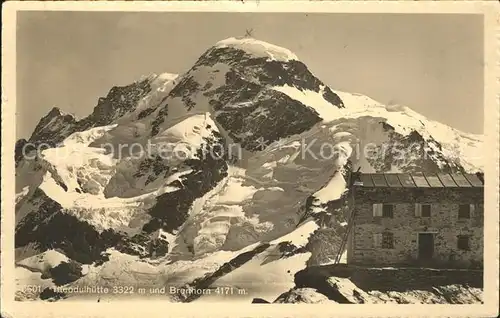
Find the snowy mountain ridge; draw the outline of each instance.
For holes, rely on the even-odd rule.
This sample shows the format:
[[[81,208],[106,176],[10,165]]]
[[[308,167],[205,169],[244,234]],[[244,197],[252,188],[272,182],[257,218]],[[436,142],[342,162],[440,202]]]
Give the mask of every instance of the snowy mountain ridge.
[[[16,142],[16,259],[19,263],[20,285],[28,278],[48,287],[55,286],[44,269],[45,276],[35,277],[27,259],[38,255],[57,259],[46,266],[57,267],[64,259],[80,264],[78,278],[69,282],[67,286],[113,284],[140,286],[188,285],[209,287],[245,284],[262,278],[261,286],[247,286],[253,296],[263,294],[274,299],[294,286],[293,274],[314,262],[327,262],[323,254],[334,254],[344,229],[346,218],[345,195],[348,191],[347,174],[358,168],[366,172],[426,172],[481,171],[482,165],[479,155],[483,142],[482,137],[464,133],[428,119],[406,107],[383,105],[363,95],[335,91],[313,75],[295,54],[286,49],[254,39],[229,38],[210,47],[186,73],[178,75],[168,73],[149,75],[130,85],[112,88],[107,96],[100,99],[92,114],[80,120],[55,109],[41,120],[30,139]],[[49,149],[21,154],[23,146],[50,143]],[[326,214],[329,226],[329,251],[316,242],[324,241],[324,218]],[[267,291],[261,290],[271,275],[275,285]],[[400,159],[391,149],[405,150],[407,155]],[[359,150],[371,144],[371,154]],[[174,297],[170,301],[187,301]]]
[[[257,40],[253,38],[236,38],[234,37],[219,41],[215,45],[215,47],[230,47],[242,50],[254,56],[266,57],[272,60],[282,61],[286,62],[292,60],[300,60],[294,53],[287,49],[262,41]]]

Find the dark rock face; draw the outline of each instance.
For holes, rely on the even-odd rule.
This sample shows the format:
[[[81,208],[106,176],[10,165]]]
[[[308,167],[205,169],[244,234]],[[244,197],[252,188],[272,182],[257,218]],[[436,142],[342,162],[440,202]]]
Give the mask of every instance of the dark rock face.
[[[151,172],[153,173],[148,176],[148,178],[144,184],[146,185],[152,182],[158,178],[162,174],[167,175],[170,169],[164,162],[161,156],[159,154],[153,158],[147,158],[142,161],[139,166],[138,169],[134,175],[135,178],[139,178]]]
[[[129,85],[121,87],[113,87],[106,97],[100,99],[92,114],[84,120],[90,121],[93,127],[108,125],[118,118],[126,114],[135,110],[140,99],[141,99],[151,91],[150,80],[144,80],[142,81],[133,83]]]
[[[28,202],[33,202],[40,197],[42,201],[38,209],[38,213],[31,213],[22,219],[16,227],[16,234],[15,241],[16,247],[20,247],[28,244],[31,242],[35,241],[36,236],[35,229],[37,229],[39,224],[52,215],[59,212],[62,208],[60,204],[47,197],[43,191],[37,188]]]
[[[342,285],[347,282],[353,270],[342,264],[339,265],[334,265],[316,266],[308,267],[303,270],[296,273],[295,276],[295,280],[296,288],[313,288],[318,292],[326,296],[328,299],[341,304],[360,303],[368,303],[370,302],[369,298],[364,291],[353,285],[354,289],[347,288]]]
[[[275,141],[288,136],[301,133],[308,130],[315,124],[322,120],[314,110],[280,92],[268,89],[259,92],[249,103],[247,107],[221,107],[216,119],[224,129],[230,131],[230,137],[235,141],[241,144],[242,148],[252,151],[258,151]]]
[[[155,258],[153,257],[158,257],[165,256],[169,251],[169,246],[168,242],[163,240],[157,239],[153,239],[150,243],[148,247],[149,251],[149,256]]]
[[[319,303],[330,302],[327,297],[312,288],[294,288],[280,295],[273,303],[294,303],[292,304],[303,303],[310,304]]]
[[[108,248],[114,246],[122,239],[122,235],[110,230],[106,230],[100,233],[91,225],[87,222],[81,221],[74,216],[63,212],[60,205],[45,195],[42,190],[36,189],[32,199],[39,198],[42,202],[39,206],[37,213],[30,213],[20,221],[16,228],[15,241],[15,247],[21,247],[31,243],[35,243],[37,249],[41,251],[57,248],[63,251],[66,256],[84,264],[89,264],[101,258],[101,253]]]
[[[307,267],[303,270],[300,271],[295,274],[295,282],[296,288],[315,288],[319,292],[325,295],[330,299],[340,303],[346,303],[346,301],[341,297],[339,292],[334,290],[330,284],[329,285],[328,278],[331,276],[329,272],[326,271],[325,266],[316,266],[312,267]],[[351,273],[347,273],[348,276]]]
[[[253,78],[258,80],[262,86],[281,86],[286,85],[299,88],[301,90],[306,89],[318,92],[320,91],[321,86],[325,86],[325,92],[328,101],[332,102],[332,107],[344,107],[343,103],[339,97],[334,93],[308,70],[307,66],[301,62],[296,60],[285,61],[270,61],[265,57],[254,57],[242,50],[231,47],[214,47],[205,52],[196,63],[193,68],[204,66],[213,66],[217,63],[223,63],[228,65],[236,72],[243,75],[247,78]]]
[[[189,111],[196,105],[191,98],[194,93],[200,89],[200,84],[195,81],[192,76],[185,76],[179,83],[179,84],[174,87],[170,93],[169,97],[180,97],[185,104]]]
[[[278,244],[278,251],[282,254],[281,258],[288,258],[298,254],[309,252],[305,246],[301,247],[298,247],[288,241],[285,242],[282,242]]]
[[[153,113],[155,109],[153,108],[148,108],[144,110],[139,113],[137,117],[138,120],[142,119],[148,116],[152,113]]]
[[[54,107],[46,116],[42,118],[36,127],[29,141],[31,143],[46,143],[50,145],[52,144],[55,145],[61,141],[66,137],[61,137],[61,130],[66,130],[71,131],[71,127],[76,123],[76,119],[72,115],[68,114],[63,114],[59,108]]]
[[[29,140],[22,139],[17,141],[15,147],[15,163],[17,168],[19,163],[24,157],[25,155],[29,154],[33,151],[46,149],[55,147],[62,141],[72,133],[75,132],[76,119],[71,115],[62,113],[59,108],[54,107],[49,113],[40,120]]]
[[[165,105],[158,113],[155,119],[153,120],[152,125],[151,132],[151,136],[155,136],[159,133],[160,127],[159,127],[165,120],[165,119],[168,115],[168,105]]]
[[[261,298],[254,298],[252,301],[252,303],[271,303]]]
[[[42,223],[35,229],[32,228],[33,233],[26,234],[30,229],[27,227],[20,227],[16,232],[16,247],[20,247],[30,243],[35,243],[40,251],[44,251],[53,248],[58,248],[62,250],[66,256],[84,264],[90,264],[100,259],[102,253],[108,248],[116,246],[123,238],[123,236],[111,230],[105,231],[101,233],[97,232],[94,227],[86,222],[80,221],[75,217],[61,212],[57,212],[52,215],[49,222]]]
[[[217,183],[227,176],[227,171],[228,167],[225,160],[227,156],[222,150],[225,148],[220,146],[224,144],[223,138],[219,134],[214,132],[214,135],[210,138],[204,138],[204,143],[197,153],[197,159],[188,159],[183,163],[192,169],[192,172],[181,177],[180,190],[163,194],[158,197],[155,205],[149,212],[153,219],[142,228],[145,232],[150,233],[160,228],[171,233],[184,223],[188,216],[189,210],[194,200],[202,196],[209,191],[214,188]]]
[[[306,250],[312,254],[306,263],[308,266],[315,265],[327,262],[335,258],[338,254],[340,250],[344,233],[334,229],[335,228],[325,228],[323,229],[319,229],[312,234],[307,245],[306,246]]]
[[[147,233],[143,232],[133,236],[132,238],[127,237],[123,237],[116,247],[117,250],[123,253],[139,256],[141,258],[155,258],[163,256],[167,254],[169,250],[169,246],[168,242],[154,237],[149,236]]]
[[[113,247],[122,252],[143,257],[159,257],[168,253],[168,242],[149,237],[146,233],[137,234],[131,238],[124,234],[109,229],[99,232],[90,224],[62,211],[62,207],[56,202],[47,197],[41,190],[37,189],[31,200],[38,198],[42,200],[37,213],[31,213],[21,220],[16,228],[15,241],[15,247],[21,247],[33,242],[40,252],[55,248],[59,249],[68,257],[82,264],[101,263],[107,259],[105,252],[108,248]],[[66,272],[64,277],[68,277]]]
[[[420,268],[377,268],[351,267],[344,265],[325,265],[308,267],[295,275],[296,288],[313,288],[330,299],[340,303],[450,303],[454,304],[481,303],[482,299],[480,290],[483,286],[483,271],[468,271],[447,269],[443,270]]]
[[[15,159],[16,165],[17,167],[17,163],[23,158],[25,154],[29,153],[30,149],[27,149],[28,141],[25,139],[21,139],[17,141],[15,145]]]
[[[82,265],[77,262],[72,261],[68,262],[64,262],[53,268],[49,270],[51,276],[55,284],[59,286],[67,284],[77,280],[78,279],[83,276],[82,273]]]
[[[67,296],[63,293],[60,293],[55,291],[51,288],[45,288],[40,295],[40,299],[43,300],[51,301],[55,301],[66,297]]]

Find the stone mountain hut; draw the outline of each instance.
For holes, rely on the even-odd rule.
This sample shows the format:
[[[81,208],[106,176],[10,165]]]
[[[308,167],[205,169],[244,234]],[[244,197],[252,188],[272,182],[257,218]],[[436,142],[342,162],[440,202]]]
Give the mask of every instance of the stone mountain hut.
[[[366,266],[420,266],[454,268],[462,268],[481,267],[483,260],[483,223],[484,179],[482,174],[368,174],[358,173],[353,186],[353,202],[347,239],[347,264]]]

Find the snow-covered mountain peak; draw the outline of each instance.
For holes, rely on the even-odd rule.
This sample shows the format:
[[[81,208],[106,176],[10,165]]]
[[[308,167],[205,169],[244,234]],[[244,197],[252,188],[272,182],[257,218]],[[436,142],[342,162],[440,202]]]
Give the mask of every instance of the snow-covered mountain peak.
[[[71,114],[66,113],[62,111],[57,107],[53,107],[39,122],[35,128],[29,140],[31,142],[43,142],[50,143],[54,137],[62,132],[67,131],[70,127],[76,123],[76,118]]]
[[[463,167],[467,171],[475,172],[482,171],[484,163],[482,158],[484,137],[483,135],[468,133],[464,132],[428,118],[408,107],[400,104],[392,105],[385,105],[371,98],[361,94],[350,93],[339,91],[334,91],[343,101],[346,109],[342,109],[340,117],[347,119],[362,118],[378,119],[385,124],[386,128],[400,136],[414,136],[421,139],[430,157],[438,153],[441,159],[432,159],[440,162],[448,161],[452,162],[456,160],[460,162],[459,166]],[[368,132],[369,128],[366,121],[362,126],[363,131]]]
[[[294,53],[287,49],[262,41],[253,38],[247,37],[240,38],[232,37],[220,41],[216,43],[215,47],[231,47],[245,51],[247,53],[257,57],[265,57],[277,61],[287,62],[291,60],[298,60],[298,57]]]
[[[46,116],[52,117],[57,116],[62,116],[67,115],[69,114],[63,111],[58,107],[53,107]]]
[[[144,75],[140,77],[140,78],[137,82],[146,81],[144,80],[151,82],[152,84],[156,82],[163,82],[172,81],[180,75],[172,73],[166,72],[162,73],[152,73],[148,75]]]
[[[266,143],[270,143],[292,134],[300,133],[309,129],[318,122],[326,119],[329,112],[343,107],[342,100],[327,86],[312,74],[306,65],[296,59],[295,55],[288,50],[265,42],[249,38],[231,38],[221,41],[207,50],[187,72],[174,80],[175,85],[165,99],[141,113],[141,123],[150,130],[153,137],[183,117],[203,113],[210,113],[224,133],[224,137],[240,144],[245,150],[254,151],[262,147],[261,138]],[[313,95],[320,104],[303,101],[282,91],[284,86],[307,96]]]

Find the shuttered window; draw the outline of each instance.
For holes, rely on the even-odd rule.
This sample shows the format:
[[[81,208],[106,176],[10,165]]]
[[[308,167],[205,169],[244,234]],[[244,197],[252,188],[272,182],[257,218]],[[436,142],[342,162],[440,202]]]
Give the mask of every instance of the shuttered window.
[[[374,244],[373,244],[375,248],[380,248],[382,245],[382,234],[380,233],[375,233],[374,235],[373,233]]]
[[[429,204],[417,204],[419,203],[415,204],[415,216],[418,217],[431,217],[431,205]]]
[[[391,204],[373,204],[373,216],[376,217],[393,218],[393,205]]]
[[[381,233],[377,233],[373,234],[373,245],[375,248],[392,249],[394,248],[394,237],[393,233],[389,232],[385,232]]]
[[[388,232],[384,232],[383,234],[382,232],[382,248],[387,249],[393,249],[394,247],[394,238],[393,233]]]
[[[382,208],[383,204],[373,204],[373,216],[376,217],[382,217]]]

